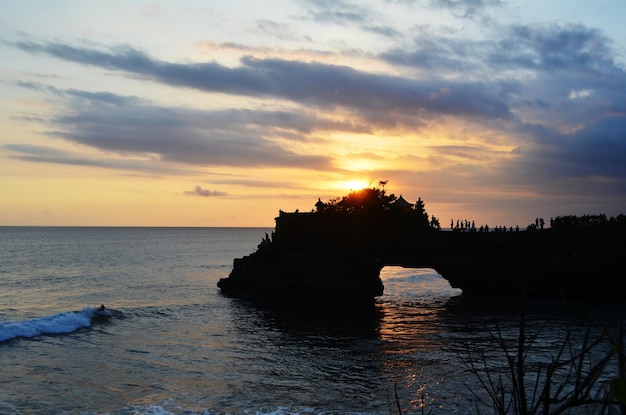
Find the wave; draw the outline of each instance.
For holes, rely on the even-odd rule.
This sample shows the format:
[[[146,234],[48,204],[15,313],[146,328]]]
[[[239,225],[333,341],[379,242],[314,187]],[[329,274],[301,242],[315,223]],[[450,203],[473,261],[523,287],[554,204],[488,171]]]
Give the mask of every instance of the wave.
[[[6,341],[19,337],[24,338],[29,338],[44,334],[59,334],[70,333],[82,328],[88,327],[92,324],[92,319],[103,316],[96,314],[96,309],[92,307],[86,307],[80,311],[59,313],[47,316],[20,321],[12,321],[0,322],[0,343]]]

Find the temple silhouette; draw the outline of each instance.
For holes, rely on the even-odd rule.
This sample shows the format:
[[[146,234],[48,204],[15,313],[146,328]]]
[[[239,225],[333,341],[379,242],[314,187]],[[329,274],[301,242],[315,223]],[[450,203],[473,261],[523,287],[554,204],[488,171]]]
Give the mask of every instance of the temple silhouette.
[[[525,229],[481,226],[469,221],[451,221],[450,229],[442,230],[438,217],[429,216],[421,198],[414,204],[386,192],[383,186],[355,191],[344,197],[323,202],[319,199],[311,212],[279,212],[274,231],[263,238],[256,251],[242,258],[235,258],[230,276],[220,279],[218,286],[224,294],[237,297],[269,298],[295,300],[302,299],[326,301],[367,301],[383,294],[384,288],[379,272],[386,265],[434,269],[455,288],[461,288],[463,296],[538,297],[553,299],[570,298],[590,298],[614,301],[620,296],[626,284],[626,215],[608,219],[605,215],[565,216],[551,219],[549,229],[539,218]]]

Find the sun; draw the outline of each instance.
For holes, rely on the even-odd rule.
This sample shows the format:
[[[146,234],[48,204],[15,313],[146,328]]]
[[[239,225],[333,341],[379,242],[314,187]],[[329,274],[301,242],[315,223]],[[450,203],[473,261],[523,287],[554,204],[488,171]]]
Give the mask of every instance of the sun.
[[[340,182],[340,188],[350,191],[356,191],[364,189],[369,187],[369,183],[367,180],[363,179],[354,179],[346,181]]]

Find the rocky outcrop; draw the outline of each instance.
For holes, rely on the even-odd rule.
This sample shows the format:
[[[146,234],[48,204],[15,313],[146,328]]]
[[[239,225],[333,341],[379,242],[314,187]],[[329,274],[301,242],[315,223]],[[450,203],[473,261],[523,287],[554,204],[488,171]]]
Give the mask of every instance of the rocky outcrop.
[[[618,298],[626,286],[626,218],[622,215],[616,219],[565,217],[550,229],[504,232],[463,232],[441,231],[425,212],[421,200],[413,207],[393,203],[396,199],[380,192],[371,194],[373,201],[329,206],[318,201],[316,213],[281,213],[276,219],[275,231],[264,239],[256,252],[235,260],[229,277],[219,280],[218,286],[224,294],[241,297],[274,298],[294,300],[335,301],[371,300],[384,292],[379,271],[386,265],[435,268],[453,287],[462,289],[463,295],[517,297],[524,295],[554,299],[598,297],[613,300]]]
[[[228,278],[222,279],[217,284],[224,294],[240,297],[273,298],[294,301],[345,301],[358,301],[372,299],[383,294],[383,285],[380,279],[381,265],[376,261],[366,257],[341,257],[310,253],[305,255],[286,252],[270,252],[262,250],[234,261],[233,269]]]

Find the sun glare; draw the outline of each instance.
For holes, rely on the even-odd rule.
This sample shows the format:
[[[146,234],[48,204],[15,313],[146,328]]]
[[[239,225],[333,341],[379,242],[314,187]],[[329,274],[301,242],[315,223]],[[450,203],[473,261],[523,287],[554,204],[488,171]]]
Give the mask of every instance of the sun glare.
[[[348,191],[357,191],[369,187],[369,183],[367,180],[361,179],[354,179],[352,180],[344,181],[339,183],[338,188],[344,189]]]

